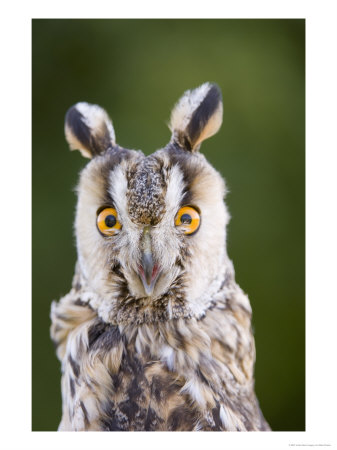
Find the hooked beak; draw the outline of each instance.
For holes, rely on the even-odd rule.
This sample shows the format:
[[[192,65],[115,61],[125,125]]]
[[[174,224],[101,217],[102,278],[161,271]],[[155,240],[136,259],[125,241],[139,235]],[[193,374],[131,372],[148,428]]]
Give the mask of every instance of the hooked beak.
[[[160,273],[159,266],[153,262],[152,254],[143,254],[142,257],[141,264],[139,267],[139,274],[144,287],[145,291],[147,295],[151,295],[153,292],[156,283]]]
[[[155,263],[153,258],[151,244],[151,240],[150,236],[149,227],[145,227],[144,230],[141,243],[142,243],[141,265],[139,265],[138,269],[139,275],[144,287],[146,293],[149,297],[153,293],[155,285],[158,279],[160,274],[160,270],[159,265]]]

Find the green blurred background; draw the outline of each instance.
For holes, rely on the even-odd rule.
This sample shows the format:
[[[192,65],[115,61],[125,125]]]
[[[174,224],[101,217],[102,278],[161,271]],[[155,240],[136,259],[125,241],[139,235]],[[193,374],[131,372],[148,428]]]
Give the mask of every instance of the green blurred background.
[[[202,145],[202,150],[208,159],[225,177],[229,190],[227,201],[232,217],[228,231],[228,251],[235,264],[237,281],[249,295],[252,305],[257,352],[256,373],[256,390],[263,412],[274,431],[305,430],[305,143],[305,20],[35,20],[33,24],[32,64],[33,86],[33,399],[32,430],[56,430],[61,417],[60,368],[49,337],[49,313],[51,301],[67,293],[70,288],[76,256],[72,226],[76,199],[73,190],[77,182],[78,172],[87,163],[78,152],[69,152],[63,133],[64,115],[69,106],[78,101],[97,103],[106,108],[113,120],[118,143],[125,147],[141,149],[148,154],[165,145],[171,137],[166,125],[172,107],[184,91],[207,81],[217,82],[223,91],[224,119],[220,132]]]

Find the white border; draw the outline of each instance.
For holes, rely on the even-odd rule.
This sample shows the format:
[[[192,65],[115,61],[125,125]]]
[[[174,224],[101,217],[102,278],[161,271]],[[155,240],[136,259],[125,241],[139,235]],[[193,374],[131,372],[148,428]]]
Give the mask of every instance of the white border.
[[[1,447],[5,449],[70,449],[114,448],[120,445],[124,448],[171,448],[173,444],[178,448],[185,446],[197,448],[214,446],[229,449],[286,449],[291,444],[312,446],[326,444],[336,448],[336,326],[336,287],[337,175],[336,109],[337,99],[336,81],[337,77],[337,13],[335,0],[305,1],[247,1],[225,2],[220,0],[194,1],[171,1],[155,6],[154,2],[79,1],[59,0],[55,2],[39,1],[1,2],[1,75],[2,79],[1,114],[2,133],[1,220],[2,279],[5,286],[1,301],[1,413]],[[31,172],[31,18],[97,18],[101,17],[122,18],[204,18],[208,17],[235,18],[306,18],[307,51],[306,190],[307,195],[306,206],[306,343],[307,431],[291,433],[134,433],[59,433],[31,432],[31,331],[30,327],[31,257],[30,200]],[[20,204],[20,216],[27,217],[27,225],[14,235],[9,228],[12,224],[11,211]]]

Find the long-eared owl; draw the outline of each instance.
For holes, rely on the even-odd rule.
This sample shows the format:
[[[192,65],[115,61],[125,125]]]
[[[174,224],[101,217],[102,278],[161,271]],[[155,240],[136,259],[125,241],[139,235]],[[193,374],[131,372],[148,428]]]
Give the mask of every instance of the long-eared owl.
[[[169,144],[146,157],[142,152],[123,148],[116,143],[114,128],[106,112],[99,106],[81,102],[70,108],[66,114],[65,134],[71,149],[77,149],[90,160],[80,174],[75,226],[78,257],[71,291],[57,302],[53,302],[51,310],[51,335],[62,365],[62,419],[58,430],[123,430],[127,431],[156,430],[216,430],[233,431],[270,429],[261,412],[254,390],[255,347],[251,327],[251,307],[248,298],[235,281],[233,265],[226,252],[226,227],[229,217],[223,198],[226,192],[224,180],[199,151],[202,142],[217,132],[222,122],[222,97],[218,85],[207,83],[185,92],[173,109],[169,125],[172,135]]]

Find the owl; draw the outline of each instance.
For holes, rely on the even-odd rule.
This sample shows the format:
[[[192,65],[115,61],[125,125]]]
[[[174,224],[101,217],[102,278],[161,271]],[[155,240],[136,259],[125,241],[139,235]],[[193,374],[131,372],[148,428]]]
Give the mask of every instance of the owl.
[[[264,431],[270,429],[261,412],[254,390],[255,345],[251,327],[251,306],[248,298],[235,281],[233,265],[226,252],[226,227],[229,217],[224,200],[226,190],[224,180],[199,151],[202,142],[216,133],[221,126],[223,109],[221,91],[216,84],[206,83],[195,89],[186,91],[172,110],[169,126],[172,133],[169,143],[149,156],[137,151],[124,148],[117,144],[113,125],[106,112],[99,106],[81,102],[68,109],[65,121],[65,135],[71,149],[77,149],[90,160],[80,174],[75,224],[75,231],[78,256],[71,291],[51,307],[51,334],[62,369],[62,418],[58,430],[91,431]]]

